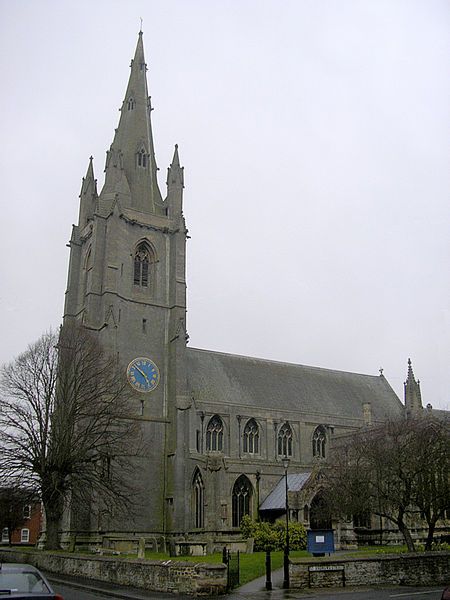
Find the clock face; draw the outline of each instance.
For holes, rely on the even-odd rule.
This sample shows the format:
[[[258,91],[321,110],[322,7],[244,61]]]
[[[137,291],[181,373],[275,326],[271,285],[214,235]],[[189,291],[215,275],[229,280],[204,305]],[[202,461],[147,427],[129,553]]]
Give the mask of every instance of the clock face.
[[[160,377],[159,370],[156,364],[148,358],[140,357],[131,361],[127,369],[127,377],[130,384],[137,391],[145,393],[154,390],[158,385]]]

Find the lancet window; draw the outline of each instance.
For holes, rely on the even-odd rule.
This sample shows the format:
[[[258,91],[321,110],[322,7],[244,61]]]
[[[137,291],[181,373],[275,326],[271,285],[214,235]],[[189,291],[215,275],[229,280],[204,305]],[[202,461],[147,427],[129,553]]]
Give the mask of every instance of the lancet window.
[[[193,502],[194,524],[195,528],[204,528],[204,484],[199,470],[196,470],[193,481]]]
[[[144,287],[148,287],[150,282],[150,274],[151,252],[145,241],[137,246],[134,256],[134,285]]]
[[[233,487],[232,498],[232,527],[239,527],[244,516],[252,514],[251,513],[252,485],[245,475],[241,475],[236,481]]]
[[[292,456],[293,442],[292,444],[293,437],[292,430],[289,423],[285,422],[279,430],[278,433],[277,447],[279,456]]]
[[[217,414],[210,419],[207,427],[206,434],[206,447],[207,451],[223,451],[223,423],[221,418]]]
[[[318,426],[313,435],[312,446],[313,444],[313,455],[318,457],[325,458],[326,454],[326,443],[327,441],[325,428],[322,426]]]
[[[148,161],[148,156],[144,149],[141,149],[137,154],[137,165],[140,167],[147,167]]]
[[[244,429],[243,436],[243,452],[251,454],[259,454],[259,428],[255,420],[256,419],[251,418],[247,423]]]
[[[135,107],[135,100],[133,98],[129,98],[127,103],[127,107],[128,111],[133,110]]]

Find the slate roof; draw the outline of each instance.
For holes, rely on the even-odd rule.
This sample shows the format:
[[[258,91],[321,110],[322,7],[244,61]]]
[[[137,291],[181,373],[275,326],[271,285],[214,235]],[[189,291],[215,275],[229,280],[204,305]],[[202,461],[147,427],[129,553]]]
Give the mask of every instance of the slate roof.
[[[362,418],[362,404],[370,401],[373,419],[383,419],[401,414],[403,406],[383,375],[373,376],[261,359],[198,349],[187,347],[188,382],[190,389],[197,400],[220,404],[254,407],[272,410],[276,409],[313,414],[317,413],[346,418]]]
[[[286,489],[285,477],[283,476],[274,488],[265,499],[260,506],[260,511],[271,510],[284,510],[286,505],[285,489]],[[287,477],[288,483],[288,491],[297,492],[301,490],[308,480],[311,474],[310,472],[305,472],[301,473],[288,473]]]

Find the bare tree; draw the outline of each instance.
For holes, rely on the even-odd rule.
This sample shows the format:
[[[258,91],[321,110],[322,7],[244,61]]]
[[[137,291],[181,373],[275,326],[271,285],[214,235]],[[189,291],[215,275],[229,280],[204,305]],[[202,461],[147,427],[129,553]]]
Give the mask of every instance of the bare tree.
[[[449,502],[448,488],[449,442],[448,424],[436,420],[432,422],[424,416],[416,419],[389,421],[380,426],[362,430],[353,435],[338,440],[327,469],[327,499],[339,513],[356,515],[368,512],[387,518],[398,527],[410,551],[415,551],[415,545],[408,526],[408,516],[418,517],[420,513],[426,517],[429,527],[429,548],[433,538],[434,527],[438,518],[442,517]]]
[[[46,514],[46,549],[59,548],[58,530],[65,506],[69,501],[78,506],[92,502],[93,496],[98,496],[103,504],[124,509],[129,508],[132,496],[130,471],[133,457],[139,454],[139,433],[135,421],[130,419],[128,386],[115,360],[105,355],[94,337],[82,326],[68,323],[61,330],[59,336],[51,332],[44,335],[12,363],[2,368],[0,384],[1,395],[0,416],[0,475],[29,488],[38,488]]]
[[[436,526],[439,519],[445,519],[446,511],[450,510],[450,424],[448,420],[435,418],[430,414],[426,414],[422,417],[410,422],[409,426],[414,429],[414,458],[416,466],[416,477],[413,495],[413,503],[420,511],[421,517],[427,522],[428,531],[425,550],[431,550]]]

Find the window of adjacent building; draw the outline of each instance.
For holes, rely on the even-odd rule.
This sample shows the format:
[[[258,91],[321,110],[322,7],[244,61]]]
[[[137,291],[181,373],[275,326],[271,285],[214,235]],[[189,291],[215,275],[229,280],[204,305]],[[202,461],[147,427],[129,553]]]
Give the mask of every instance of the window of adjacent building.
[[[144,243],[140,243],[135,252],[134,259],[134,285],[142,287],[149,287],[149,274],[150,256],[150,252],[149,247]]]
[[[293,449],[292,438],[293,440],[292,429],[288,423],[284,423],[279,430],[278,435],[278,442],[277,447],[279,456],[292,456],[292,447]]]
[[[204,486],[202,478],[200,472],[197,470],[194,477],[193,484],[193,491],[194,525],[195,528],[204,528]]]
[[[353,526],[356,528],[371,528],[371,517],[370,512],[365,511],[357,514],[353,515]]]
[[[251,513],[252,485],[245,475],[241,475],[236,481],[233,488],[232,497],[232,527],[239,527],[244,516],[252,514]]]
[[[259,428],[255,420],[256,419],[251,418],[247,423],[244,429],[243,436],[243,452],[251,454],[259,454]]]
[[[206,434],[206,447],[207,451],[223,451],[223,423],[221,418],[217,414],[210,419],[207,427]]]
[[[141,149],[137,154],[137,165],[144,168],[147,167],[148,160],[148,156],[144,149]]]
[[[21,543],[28,543],[29,541],[29,529],[25,528],[24,528],[22,529],[21,530]]]
[[[23,507],[23,518],[26,519],[30,519],[31,517],[31,505],[28,504]]]
[[[9,537],[8,528],[4,528],[2,531],[1,541],[4,542],[9,542]]]
[[[313,444],[313,456],[318,457],[325,458],[326,454],[326,429],[322,426],[318,426],[313,435],[312,446]]]

